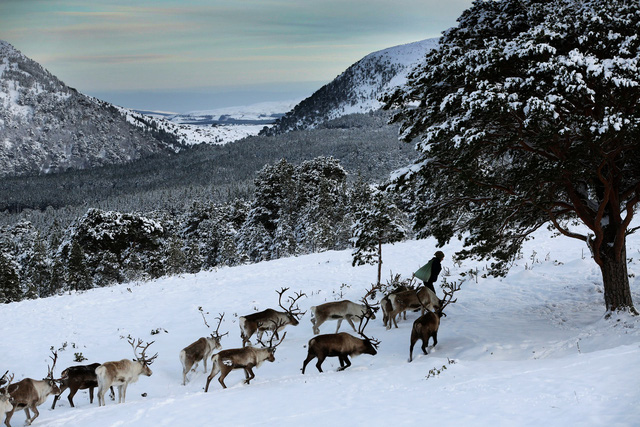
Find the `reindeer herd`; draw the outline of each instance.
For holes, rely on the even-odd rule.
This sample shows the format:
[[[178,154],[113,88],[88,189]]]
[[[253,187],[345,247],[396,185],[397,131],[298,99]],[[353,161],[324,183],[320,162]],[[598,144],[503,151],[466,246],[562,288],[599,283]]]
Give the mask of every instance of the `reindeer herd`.
[[[302,374],[313,359],[317,359],[316,368],[322,373],[322,364],[327,357],[338,357],[341,371],[352,365],[349,358],[362,354],[376,355],[380,341],[367,337],[363,331],[370,320],[375,318],[375,312],[381,307],[383,314],[383,323],[388,330],[393,325],[397,328],[397,318],[412,310],[422,310],[422,315],[415,320],[411,329],[409,359],[411,363],[413,349],[418,340],[422,340],[421,348],[426,355],[429,339],[433,339],[433,346],[437,345],[437,334],[444,308],[458,299],[453,300],[453,294],[460,289],[460,285],[444,285],[443,289],[445,297],[441,301],[429,288],[411,289],[397,289],[382,298],[378,304],[371,304],[367,301],[374,298],[377,287],[372,287],[361,300],[361,304],[346,300],[325,303],[310,308],[314,337],[308,341],[308,353],[301,368]],[[94,387],[98,388],[98,405],[105,406],[105,393],[110,389],[111,399],[115,400],[114,386],[118,387],[118,403],[124,403],[128,385],[137,381],[140,375],[152,376],[150,366],[159,354],[148,357],[145,353],[154,341],[145,343],[140,339],[127,338],[136,359],[129,359],[69,367],[63,371],[59,379],[53,378],[58,353],[52,350],[52,364],[48,369],[47,377],[42,380],[36,380],[29,378],[13,383],[14,376],[7,371],[0,379],[0,414],[6,414],[5,425],[10,427],[10,420],[16,410],[24,409],[26,416],[25,425],[30,425],[39,415],[37,407],[44,403],[50,394],[54,399],[51,409],[55,409],[56,403],[65,390],[70,389],[68,397],[70,405],[74,407],[73,398],[78,390],[89,389],[90,403],[93,403]],[[206,380],[205,393],[209,388],[210,382],[219,374],[218,382],[225,389],[224,379],[233,370],[240,369],[244,371],[246,384],[256,377],[253,370],[266,361],[274,362],[276,348],[285,340],[286,332],[280,338],[279,333],[288,325],[296,326],[304,314],[296,303],[306,294],[298,293],[288,297],[289,307],[283,305],[282,298],[289,288],[283,288],[278,292],[278,303],[282,311],[270,309],[239,317],[242,347],[222,350],[221,338],[229,333],[218,333],[225,313],[219,315],[216,329],[209,337],[202,337],[180,351],[179,356],[182,366],[182,384],[186,386],[188,373],[195,371],[201,360],[207,373],[207,359],[211,359],[211,370]],[[320,335],[320,325],[329,320],[337,320],[336,333]],[[347,321],[360,338],[339,330],[343,320]],[[250,340],[255,333],[259,347],[253,347]],[[263,337],[266,331],[270,339],[265,343]],[[357,330],[354,321],[359,323]]]

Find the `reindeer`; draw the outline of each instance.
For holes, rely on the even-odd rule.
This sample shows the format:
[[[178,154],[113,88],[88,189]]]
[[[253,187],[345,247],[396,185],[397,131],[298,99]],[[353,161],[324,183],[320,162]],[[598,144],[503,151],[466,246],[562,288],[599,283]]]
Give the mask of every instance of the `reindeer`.
[[[8,370],[0,378],[0,386],[8,383],[6,387],[0,390],[0,414],[4,415],[6,413],[13,410],[13,406],[12,399],[8,391],[8,387],[10,386],[13,379],[14,375],[7,376]]]
[[[420,317],[414,321],[411,332],[410,345],[410,353],[409,362],[412,362],[412,354],[414,346],[418,339],[422,340],[422,344],[421,348],[424,354],[428,354],[426,347],[428,346],[429,338],[433,338],[433,346],[437,346],[437,335],[441,317],[447,315],[442,311],[451,303],[455,303],[458,299],[452,300],[454,293],[460,290],[461,285],[452,284],[448,286],[442,286],[445,296],[440,305],[437,307],[435,312],[428,311]]]
[[[377,355],[377,346],[381,343],[373,338],[368,338],[364,333],[365,328],[370,319],[366,314],[360,315],[360,324],[357,332],[363,339],[357,338],[345,332],[332,334],[319,335],[311,339],[308,344],[308,354],[303,363],[302,374],[304,374],[307,364],[314,358],[318,359],[316,366],[319,372],[323,372],[321,365],[327,357],[338,357],[340,364],[339,372],[351,366],[348,356],[354,357],[363,354]],[[366,297],[362,299],[368,310],[372,308],[366,303]]]
[[[73,402],[73,398],[79,389],[80,390],[89,389],[90,403],[93,404],[94,392],[94,388],[98,386],[98,379],[95,371],[97,367],[101,365],[100,363],[95,363],[88,365],[82,365],[72,366],[62,371],[60,380],[56,380],[60,382],[60,394],[55,396],[51,409],[55,409],[56,403],[60,399],[61,395],[66,389],[70,389],[68,400],[71,407],[75,407]],[[114,400],[115,393],[113,387],[110,387],[111,399]]]
[[[245,347],[247,343],[250,343],[250,339],[253,334],[257,332],[258,342],[262,339],[263,332],[267,330],[273,331],[276,338],[278,338],[278,333],[287,325],[297,326],[299,323],[298,318],[304,315],[307,312],[301,312],[298,306],[293,307],[299,299],[306,294],[302,293],[296,293],[294,298],[289,296],[290,304],[289,308],[284,307],[281,300],[283,295],[289,288],[282,288],[277,292],[279,296],[279,306],[286,311],[282,312],[271,309],[239,317],[239,325],[241,330],[242,346]],[[278,326],[274,329],[275,325]]]
[[[57,352],[52,350],[53,357],[49,356],[53,361],[52,365],[48,370],[48,376],[42,380],[35,380],[30,378],[26,378],[14,384],[9,384],[6,388],[4,393],[9,393],[13,406],[7,413],[5,421],[6,426],[10,427],[10,422],[15,410],[24,409],[26,416],[25,425],[30,425],[39,415],[38,406],[45,402],[48,396],[60,394],[60,390],[55,381],[53,373],[57,359]],[[34,417],[30,416],[29,408],[34,412]]]
[[[204,372],[207,373],[207,360],[211,355],[214,350],[222,348],[220,343],[223,336],[228,334],[228,332],[222,335],[219,334],[219,330],[224,314],[224,312],[215,318],[219,320],[217,328],[209,337],[202,337],[193,343],[181,350],[179,357],[183,367],[183,381],[182,385],[186,385],[187,378],[187,374],[193,365],[193,371],[195,371],[199,362],[200,361],[204,361]]]
[[[344,300],[340,301],[330,302],[311,307],[311,321],[313,325],[313,334],[320,334],[319,328],[326,320],[333,319],[338,319],[336,333],[337,334],[343,320],[347,320],[356,334],[357,331],[352,319],[364,316],[375,320],[374,311],[370,308],[363,304],[356,304],[349,300]]]
[[[226,389],[227,387],[224,382],[227,375],[234,369],[243,369],[245,374],[245,384],[249,384],[251,380],[255,378],[253,371],[254,367],[258,367],[265,361],[274,362],[275,358],[274,354],[277,346],[281,344],[286,335],[286,331],[280,340],[277,344],[273,344],[273,340],[275,336],[275,331],[272,335],[268,345],[264,345],[259,339],[259,342],[264,348],[246,347],[224,350],[212,356],[212,370],[207,379],[205,390],[207,393],[211,380],[220,372],[218,380],[222,387]],[[279,326],[276,321],[273,330],[278,330]]]
[[[142,346],[142,339],[138,339],[136,343],[131,337],[127,340],[133,349],[135,360],[124,359],[117,361],[105,362],[96,369],[96,373],[98,381],[98,396],[99,406],[105,406],[105,401],[104,396],[107,389],[114,385],[118,386],[118,403],[124,403],[128,384],[136,382],[141,374],[147,376],[151,376],[152,372],[149,367],[157,357],[157,353],[153,356],[149,358],[145,357],[145,352],[154,341]],[[141,355],[136,354],[138,348],[142,348]]]
[[[386,325],[387,330],[391,328],[392,321],[396,328],[398,328],[396,318],[398,314],[406,312],[408,310],[413,310],[422,309],[422,315],[424,315],[425,311],[434,311],[440,309],[441,303],[435,293],[426,287],[421,287],[420,289],[403,291],[396,293],[389,294],[388,297],[392,310],[388,313],[388,317]]]

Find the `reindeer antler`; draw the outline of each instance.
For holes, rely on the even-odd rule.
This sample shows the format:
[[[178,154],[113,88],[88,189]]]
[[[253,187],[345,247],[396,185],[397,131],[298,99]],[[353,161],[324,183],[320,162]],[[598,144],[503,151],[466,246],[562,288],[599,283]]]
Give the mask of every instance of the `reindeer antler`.
[[[132,338],[128,338],[128,343],[132,346],[136,360],[137,360],[145,365],[149,365],[153,363],[153,361],[158,357],[158,352],[150,358],[145,357],[145,353],[149,346],[156,341],[147,342],[145,346],[142,345],[143,341],[141,338],[138,338],[137,342]],[[138,357],[137,351],[135,351],[140,348],[142,348],[141,354]]]
[[[224,334],[220,335],[219,333],[219,329],[221,325],[225,313],[219,313],[219,316],[214,319],[218,320],[218,324],[216,330],[211,334],[212,338],[218,339],[218,340],[222,338],[224,336],[229,334],[229,331]]]
[[[458,291],[461,290],[461,286],[462,282],[456,283],[458,284],[453,283],[449,283],[445,281],[441,286],[441,290],[442,289],[445,296],[441,301],[441,305],[440,312],[446,316],[443,312],[444,308],[450,304],[457,302],[457,298],[453,301],[453,294]]]
[[[362,336],[364,339],[368,341],[377,349],[380,343],[380,341],[375,339],[372,337],[371,338],[367,337],[364,333],[364,329],[365,329],[371,317],[364,314],[360,316],[356,316],[360,319],[360,321],[358,329],[358,334]]]
[[[289,295],[288,299],[291,303],[287,309],[282,303],[282,295],[291,288],[286,288],[282,287],[280,291],[276,291],[279,296],[279,300],[278,305],[282,308],[289,314],[294,317],[298,318],[304,315],[307,312],[302,312],[298,305],[296,303],[299,299],[307,295],[302,292],[295,292],[295,298]]]
[[[367,290],[366,294],[362,297],[360,301],[366,306],[368,311],[373,312],[371,313],[376,312],[379,308],[380,303],[371,304],[368,302],[368,298],[375,298],[376,291],[380,290],[380,289],[379,285],[373,284],[372,284],[371,288]]]
[[[49,356],[50,359],[52,359],[53,363],[51,367],[48,366],[48,371],[47,378],[54,380],[54,371],[58,356],[57,352],[52,349],[51,350],[53,357]]]
[[[266,348],[269,348],[275,351],[275,348],[280,345],[283,341],[285,337],[287,332],[284,333],[278,342],[274,346],[273,341],[276,335],[276,331],[281,327],[285,325],[286,324],[282,321],[271,320],[271,321],[274,325],[273,333],[272,333],[267,346],[261,340],[257,340],[259,344]]]
[[[8,388],[12,381],[14,377],[14,373],[9,376],[7,376],[7,375],[9,371],[8,369],[0,378],[0,386],[8,382],[8,383],[5,390],[8,390]]]

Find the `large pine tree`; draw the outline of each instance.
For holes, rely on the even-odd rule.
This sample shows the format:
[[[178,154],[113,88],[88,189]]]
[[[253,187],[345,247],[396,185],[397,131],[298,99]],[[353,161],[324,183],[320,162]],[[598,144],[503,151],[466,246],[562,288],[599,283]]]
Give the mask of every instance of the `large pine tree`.
[[[476,2],[458,19],[459,26],[445,32],[440,44],[411,75],[406,86],[385,98],[387,108],[401,107],[394,119],[401,123],[401,138],[408,141],[418,138],[417,148],[421,154],[416,163],[397,176],[394,187],[421,202],[413,205],[417,228],[422,236],[434,235],[443,246],[452,237],[465,234],[465,249],[459,256],[495,257],[495,271],[505,271],[506,261],[515,255],[526,238],[543,225],[550,224],[562,234],[586,242],[602,272],[606,310],[630,309],[634,312],[627,272],[625,236],[636,230],[629,226],[640,198],[640,2],[619,0],[501,0]]]

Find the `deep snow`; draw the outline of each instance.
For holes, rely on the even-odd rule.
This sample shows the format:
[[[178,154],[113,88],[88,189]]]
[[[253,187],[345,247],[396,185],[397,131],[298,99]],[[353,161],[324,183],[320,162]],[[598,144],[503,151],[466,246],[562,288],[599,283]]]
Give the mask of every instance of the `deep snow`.
[[[357,300],[376,278],[376,266],[351,267],[350,251],[334,251],[139,283],[131,283],[75,294],[9,304],[0,308],[4,338],[0,353],[0,369],[15,372],[15,381],[27,377],[40,379],[46,374],[50,347],[61,348],[56,374],[73,363],[74,353],[82,353],[89,363],[133,357],[132,349],[123,337],[129,335],[155,342],[148,351],[160,353],[152,367],[153,375],[129,386],[126,403],[120,405],[107,399],[107,407],[90,406],[87,390],[75,395],[76,408],[69,407],[66,391],[53,412],[50,408],[53,396],[42,405],[35,426],[290,425],[459,425],[523,426],[600,425],[632,426],[640,423],[640,319],[624,314],[605,319],[600,271],[579,242],[564,238],[551,239],[545,230],[527,244],[506,278],[482,278],[484,263],[467,262],[455,265],[450,256],[460,245],[455,241],[443,248],[445,269],[438,282],[464,280],[457,302],[449,307],[440,328],[438,345],[425,356],[416,345],[413,363],[408,363],[409,331],[416,312],[399,323],[399,329],[385,330],[379,317],[368,324],[367,334],[381,341],[378,355],[354,357],[351,368],[337,373],[338,359],[328,358],[320,375],[312,362],[303,376],[300,371],[312,330],[308,311],[296,327],[288,326],[286,338],[276,353],[276,361],[255,369],[256,377],[250,385],[244,385],[241,370],[229,374],[224,391],[214,379],[208,393],[203,392],[206,379],[201,363],[183,387],[178,351],[208,332],[198,307],[205,309],[210,326],[219,312],[225,312],[223,348],[241,346],[237,316],[278,305],[276,290],[285,286],[308,295],[299,302],[302,309],[342,297]],[[383,246],[383,282],[397,272],[405,277],[429,259],[436,249],[432,239]],[[640,239],[632,235],[628,240],[629,270],[634,301],[640,302]],[[321,333],[335,332],[335,321],[321,325]],[[13,426],[23,425],[24,411],[13,415]],[[469,276],[468,272],[477,268],[480,277]],[[340,330],[353,332],[345,321]]]

